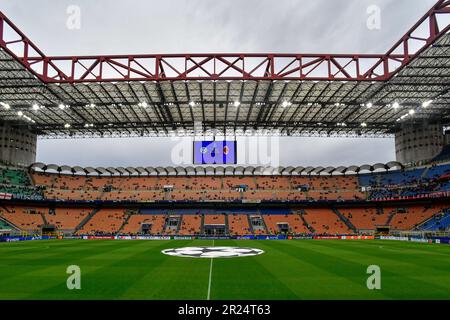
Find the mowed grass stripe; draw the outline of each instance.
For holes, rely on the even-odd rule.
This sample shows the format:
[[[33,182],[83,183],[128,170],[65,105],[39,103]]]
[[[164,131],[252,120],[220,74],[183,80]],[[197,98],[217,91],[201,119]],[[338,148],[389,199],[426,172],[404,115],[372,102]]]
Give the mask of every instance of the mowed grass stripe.
[[[350,241],[344,244],[333,241],[325,241],[316,241],[310,245],[330,248],[329,254],[337,255],[343,259],[355,261],[356,258],[354,253],[358,253],[358,261],[362,260],[360,256],[365,256],[377,261],[380,266],[385,265],[389,266],[391,272],[399,274],[403,277],[407,276],[413,281],[419,281],[428,282],[432,285],[439,288],[444,289],[444,293],[450,287],[450,283],[444,281],[448,278],[448,265],[450,265],[450,255],[443,257],[439,256],[438,258],[430,256],[424,258],[418,259],[416,255],[412,255],[410,250],[401,244],[394,242],[388,242],[383,246],[379,246],[375,248],[369,247],[367,243],[356,243]],[[422,244],[422,251],[432,250]],[[437,277],[439,277],[439,281],[431,281]],[[424,278],[423,274],[429,275]],[[389,253],[385,254],[386,250]],[[366,260],[369,262],[372,260]]]
[[[415,299],[431,297],[435,299],[446,299],[450,298],[449,271],[441,272],[435,270],[435,263],[431,262],[426,268],[413,263],[412,260],[420,261],[421,257],[417,255],[413,259],[408,262],[403,261],[401,257],[389,258],[379,254],[375,248],[365,248],[367,242],[359,242],[355,248],[355,242],[350,241],[346,242],[329,240],[322,241],[312,241],[307,245],[309,250],[314,248],[323,256],[334,257],[336,266],[341,266],[349,262],[362,265],[354,272],[366,278],[370,275],[365,274],[366,268],[370,265],[376,265],[380,266],[382,273],[382,290],[370,291],[369,289],[367,293],[381,292],[384,296],[399,299]],[[390,242],[385,245],[394,247],[408,245],[408,243],[399,244]],[[300,242],[288,242],[288,245],[298,246],[303,244]],[[346,270],[351,273],[351,269],[349,265],[343,272]],[[440,261],[439,264],[445,265],[447,261]],[[352,274],[348,276],[354,278]]]
[[[167,256],[159,254],[165,258],[164,262],[156,267],[152,271],[138,282],[129,287],[127,291],[122,294],[121,298],[128,299],[153,299],[176,300],[204,300],[207,296],[209,277],[210,259]],[[211,246],[213,243],[205,240],[183,241],[171,241],[165,249],[195,246]],[[216,271],[214,265],[213,276]],[[212,286],[215,284],[212,279]]]
[[[126,242],[107,240],[84,241],[74,240],[67,240],[76,242],[80,246],[67,251],[55,252],[51,258],[46,256],[41,257],[39,251],[34,254],[30,254],[29,265],[22,266],[21,270],[13,270],[9,269],[1,273],[5,275],[0,282],[0,298],[9,299],[8,295],[12,294],[14,300],[18,294],[21,298],[38,299],[64,299],[68,295],[74,298],[83,298],[83,290],[79,291],[69,291],[66,286],[66,282],[67,278],[66,269],[69,265],[79,265],[82,269],[82,282],[84,281],[87,274],[103,267],[109,263],[113,263],[119,258],[126,256],[125,252],[129,252],[133,253],[135,246],[143,245],[143,242]],[[145,248],[152,247],[157,244],[168,245],[157,242],[152,242],[147,244]],[[53,286],[58,288],[58,295],[51,294]],[[45,289],[50,289],[50,296],[46,295]],[[14,285],[19,282],[24,283],[24,285]],[[97,292],[97,298],[102,298]],[[119,253],[114,254],[115,250]],[[131,270],[131,274],[135,271]]]
[[[328,240],[258,241],[216,240],[215,246],[234,246],[260,248],[266,252],[260,256],[214,260],[211,281],[211,299],[391,299],[450,299],[450,273],[449,262],[450,250],[449,246],[386,241],[336,241]],[[161,253],[162,249],[189,246],[210,246],[211,241],[164,241],[56,240],[0,244],[0,299],[206,299],[208,286],[210,259],[185,258],[166,256]],[[379,264],[382,271],[382,291],[373,291],[366,289],[366,267],[371,264]],[[80,265],[82,272],[82,291],[69,291],[66,287],[66,267],[72,264]]]
[[[127,290],[129,286],[138,281],[159,264],[163,262],[164,256],[155,253],[160,251],[167,246],[167,242],[157,242],[147,243],[139,241],[132,241],[128,244],[124,241],[117,241],[117,249],[108,252],[86,257],[76,260],[72,259],[72,264],[77,265],[81,268],[82,276],[82,290],[68,290],[66,284],[67,274],[58,274],[59,280],[57,284],[39,291],[38,295],[46,299],[61,299],[65,298],[84,299],[95,299],[96,295],[100,299],[114,299],[121,296],[121,294]],[[32,293],[28,298],[34,298]],[[61,297],[61,291],[65,297]]]
[[[21,253],[19,258],[15,255],[0,255],[0,274],[9,275],[0,277],[0,287],[6,287],[18,279],[27,278],[32,285],[38,285],[37,282],[40,280],[39,275],[43,275],[47,278],[54,274],[59,274],[61,268],[65,274],[66,266],[76,264],[85,259],[94,259],[93,265],[97,267],[101,267],[96,259],[103,256],[105,260],[110,260],[113,251],[122,249],[119,243],[109,240],[88,241],[72,240],[66,240],[74,243],[77,246],[63,247],[58,245],[56,240],[49,240],[49,242],[43,241],[35,242],[38,248],[31,250],[27,250],[26,254]],[[133,243],[128,243],[126,247],[133,248]],[[44,253],[38,246],[46,248]],[[45,281],[39,285],[48,285]],[[60,241],[61,244],[66,241]]]
[[[216,242],[216,246],[231,246],[259,248],[266,251],[264,254],[251,257],[227,258],[218,258],[214,260],[214,268],[211,295],[211,300],[220,299],[298,299],[297,295],[276,276],[261,263],[262,259],[267,259],[268,253],[262,244],[253,241],[221,240]]]
[[[361,264],[348,261],[342,260],[335,256],[328,256],[316,248],[311,246],[312,240],[304,240],[300,241],[274,241],[269,244],[272,249],[280,251],[295,261],[289,264],[297,267],[295,271],[288,273],[288,276],[281,274],[280,277],[284,277],[291,282],[293,287],[297,289],[298,295],[304,299],[358,299],[363,297],[369,299],[381,299],[387,297],[381,292],[368,290],[366,284],[367,275],[365,273],[366,269]],[[272,268],[277,268],[282,262]]]

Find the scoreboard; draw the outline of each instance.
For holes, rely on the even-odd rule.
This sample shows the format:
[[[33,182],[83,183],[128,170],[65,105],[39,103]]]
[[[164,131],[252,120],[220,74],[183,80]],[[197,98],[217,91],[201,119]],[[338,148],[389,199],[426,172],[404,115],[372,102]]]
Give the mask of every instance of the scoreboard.
[[[194,158],[193,160],[194,164],[237,164],[237,156],[236,152],[237,148],[237,141],[194,141],[193,148],[194,148],[193,153]]]

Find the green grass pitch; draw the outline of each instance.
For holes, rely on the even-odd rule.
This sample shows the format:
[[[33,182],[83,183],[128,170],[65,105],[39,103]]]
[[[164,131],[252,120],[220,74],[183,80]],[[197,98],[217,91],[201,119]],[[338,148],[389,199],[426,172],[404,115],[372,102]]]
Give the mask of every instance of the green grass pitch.
[[[207,299],[209,286],[211,299],[450,299],[450,246],[446,245],[373,240],[368,241],[310,240],[275,241],[216,240],[214,246],[236,246],[258,248],[266,252],[260,256],[231,258],[215,258],[211,267],[211,258],[186,258],[163,255],[160,250],[188,246],[213,246],[213,240],[132,241],[108,240],[50,240],[12,243],[0,243],[0,299],[162,299],[166,300],[181,299]],[[66,284],[67,277],[66,268],[70,265],[78,265],[81,269],[81,290],[68,290]],[[369,265],[378,265],[381,269],[381,290],[369,290],[365,284],[369,276],[366,272]]]

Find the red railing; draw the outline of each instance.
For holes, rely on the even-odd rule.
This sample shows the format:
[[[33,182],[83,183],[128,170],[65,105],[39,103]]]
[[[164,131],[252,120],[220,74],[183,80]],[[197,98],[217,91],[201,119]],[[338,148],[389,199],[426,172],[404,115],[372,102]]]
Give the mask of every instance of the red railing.
[[[47,56],[12,23],[4,14],[0,12],[0,47],[45,83],[63,83],[121,81],[207,80],[296,80],[359,81],[385,81],[389,79],[450,29],[449,23],[439,21],[442,16],[450,12],[450,0],[439,0],[392,48],[385,54],[224,54],[191,54],[129,55],[87,56]]]

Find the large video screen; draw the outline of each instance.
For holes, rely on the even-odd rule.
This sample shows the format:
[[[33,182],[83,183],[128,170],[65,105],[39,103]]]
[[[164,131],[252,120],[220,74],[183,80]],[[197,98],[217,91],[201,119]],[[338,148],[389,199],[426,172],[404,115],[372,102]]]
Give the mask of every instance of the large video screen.
[[[237,164],[236,145],[236,141],[194,141],[194,164]]]

